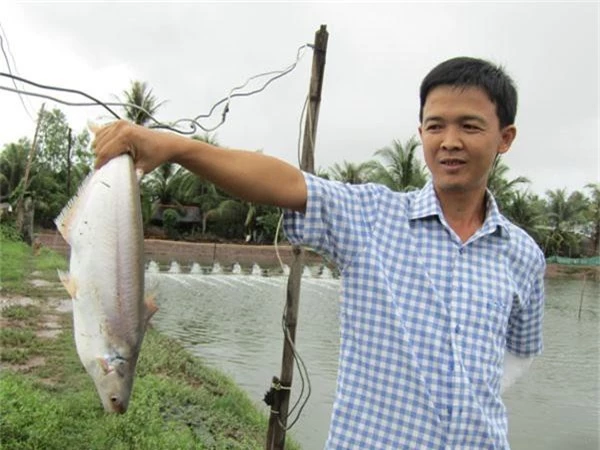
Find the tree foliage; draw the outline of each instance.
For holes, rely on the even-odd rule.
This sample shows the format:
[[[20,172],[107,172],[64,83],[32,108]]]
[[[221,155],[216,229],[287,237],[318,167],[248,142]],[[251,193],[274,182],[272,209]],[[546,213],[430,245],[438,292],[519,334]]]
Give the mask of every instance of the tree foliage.
[[[129,120],[139,125],[145,125],[152,120],[157,111],[165,102],[159,102],[152,90],[145,81],[133,80],[128,90],[122,92],[123,97],[122,102],[129,105],[124,106],[125,113],[125,117]]]
[[[424,164],[417,158],[417,149],[421,145],[414,135],[404,143],[396,139],[392,141],[391,145],[381,148],[375,152],[375,156],[381,158],[383,162],[375,160],[369,164],[372,173],[371,179],[386,186],[395,191],[408,191],[417,189],[423,187],[427,180],[427,176]]]
[[[86,129],[75,135],[69,126],[64,113],[56,108],[49,111],[41,111],[38,136],[26,187],[24,183],[25,171],[32,143],[26,138],[22,138],[16,142],[5,145],[0,156],[0,177],[1,199],[16,202],[21,192],[26,191],[34,200],[34,215],[36,223],[49,227],[53,226],[53,221],[92,168],[93,155],[87,147],[90,137]]]

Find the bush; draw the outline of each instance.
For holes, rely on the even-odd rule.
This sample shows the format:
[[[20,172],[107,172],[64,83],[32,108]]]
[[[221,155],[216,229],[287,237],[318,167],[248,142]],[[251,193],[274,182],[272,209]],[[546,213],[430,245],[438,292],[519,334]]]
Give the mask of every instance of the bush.
[[[12,223],[0,223],[0,239],[4,241],[20,241],[22,240],[20,235]]]
[[[168,238],[173,239],[177,238],[178,233],[177,232],[177,225],[179,221],[179,215],[177,211],[173,209],[166,209],[163,213],[163,227],[166,233]]]

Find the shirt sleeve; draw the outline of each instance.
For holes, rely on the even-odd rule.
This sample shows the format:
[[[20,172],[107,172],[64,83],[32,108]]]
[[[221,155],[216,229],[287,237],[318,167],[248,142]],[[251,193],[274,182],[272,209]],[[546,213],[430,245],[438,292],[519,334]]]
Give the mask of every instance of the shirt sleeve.
[[[545,261],[543,255],[540,251],[536,260],[535,266],[532,271],[533,276],[529,285],[528,294],[526,299],[521,306],[513,308],[509,317],[506,348],[515,355],[523,357],[538,355],[542,353],[543,347],[543,320],[545,299],[544,286]]]
[[[349,264],[356,253],[361,250],[372,235],[372,230],[377,219],[378,199],[382,191],[382,187],[372,184],[353,185],[322,179],[308,173],[304,173],[307,189],[307,205],[305,214],[286,210],[284,216],[284,231],[291,244],[308,246],[330,258],[342,269]]]

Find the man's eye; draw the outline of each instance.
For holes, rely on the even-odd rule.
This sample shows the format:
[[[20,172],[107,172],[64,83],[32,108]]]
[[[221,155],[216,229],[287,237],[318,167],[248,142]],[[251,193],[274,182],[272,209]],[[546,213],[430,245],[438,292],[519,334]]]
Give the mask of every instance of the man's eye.
[[[480,130],[480,127],[476,125],[472,124],[464,124],[463,126],[466,130],[471,131],[475,131]]]
[[[426,127],[427,132],[428,131],[435,131],[441,129],[441,125],[439,124],[431,124]]]

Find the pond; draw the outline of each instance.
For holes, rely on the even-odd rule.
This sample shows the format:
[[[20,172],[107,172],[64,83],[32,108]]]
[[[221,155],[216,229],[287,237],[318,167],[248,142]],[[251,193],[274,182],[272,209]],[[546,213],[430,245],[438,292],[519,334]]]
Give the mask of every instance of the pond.
[[[230,375],[266,414],[269,408],[261,401],[269,387],[272,376],[280,374],[283,339],[281,320],[285,298],[287,276],[261,276],[261,271],[253,270],[254,274],[206,274],[196,268],[192,273],[147,273],[147,286],[157,288],[159,311],[152,321],[159,330],[181,342],[190,352],[200,357],[210,365]],[[546,282],[547,302],[544,325],[545,353],[535,361],[528,374],[505,395],[509,416],[509,439],[513,450],[597,450],[599,446],[599,365],[600,283],[577,280],[551,279]],[[307,368],[312,392],[299,420],[289,433],[307,450],[322,448],[326,440],[334,394],[338,361],[339,337],[338,307],[340,280],[305,273],[302,282],[298,326],[296,336],[298,350]],[[302,382],[295,368],[292,398],[292,405],[298,397]],[[580,302],[583,296],[583,306],[580,320],[578,316]]]

